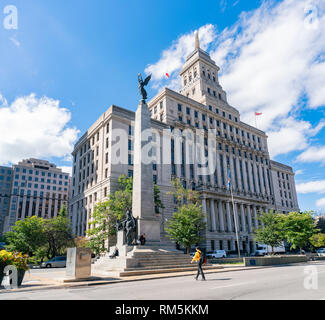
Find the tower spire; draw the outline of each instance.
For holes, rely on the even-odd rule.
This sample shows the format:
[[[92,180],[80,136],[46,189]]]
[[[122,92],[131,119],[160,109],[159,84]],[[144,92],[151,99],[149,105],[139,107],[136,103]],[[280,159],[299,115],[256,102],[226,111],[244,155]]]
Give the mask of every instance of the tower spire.
[[[195,49],[200,49],[200,47],[199,34],[197,30],[195,32]]]

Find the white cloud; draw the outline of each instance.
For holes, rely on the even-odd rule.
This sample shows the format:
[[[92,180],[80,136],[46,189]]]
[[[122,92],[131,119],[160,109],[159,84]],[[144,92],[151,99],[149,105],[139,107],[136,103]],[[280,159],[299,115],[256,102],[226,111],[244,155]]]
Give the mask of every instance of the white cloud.
[[[311,163],[312,162],[320,162],[325,164],[325,146],[316,147],[318,146],[312,146],[314,147],[309,147],[307,150],[300,154],[297,158],[298,161],[303,162]]]
[[[167,49],[163,51],[160,59],[157,63],[148,65],[145,71],[147,74],[152,73],[153,87],[156,88],[160,87],[164,84],[168,84],[168,87],[175,87],[176,83],[170,83],[177,79],[177,85],[179,87],[178,72],[184,63],[187,57],[194,49],[194,31],[180,37]],[[199,29],[200,40],[200,44],[203,49],[207,49],[208,45],[213,41],[216,35],[213,25],[207,24]],[[165,74],[168,73],[171,77],[167,82]]]
[[[296,176],[299,175],[303,174],[304,171],[300,169],[296,171],[295,174]]]
[[[322,194],[320,193],[325,193],[325,180],[320,180],[318,181],[312,181],[304,183],[297,184],[296,187],[297,192],[301,194],[313,193],[317,193]]]
[[[255,125],[254,111],[258,111],[264,113],[258,120],[258,127],[266,131],[269,136],[270,152],[272,156],[305,149],[311,144],[311,139],[325,126],[323,121],[314,127],[308,122],[298,119],[302,107],[315,109],[325,105],[325,2],[321,0],[286,0],[279,2],[265,0],[258,9],[250,12],[243,12],[237,22],[232,26],[217,34],[217,28],[210,25],[204,26],[207,34],[204,50],[209,46],[211,56],[221,68],[220,83],[227,92],[230,104],[240,111],[244,122]],[[155,78],[155,88],[167,83],[163,79],[164,70],[169,67],[174,73],[180,69],[184,62],[185,56],[192,51],[194,46],[193,33],[181,36],[171,47],[164,51],[160,60],[147,68],[148,72],[154,72],[161,75]],[[301,98],[305,98],[306,104],[302,102]]]
[[[18,98],[9,105],[5,104],[0,105],[0,164],[6,164],[15,163],[25,158],[33,157],[34,158],[65,157],[69,155],[73,148],[73,144],[77,137],[79,131],[75,128],[67,127],[71,117],[71,113],[66,109],[59,106],[59,101],[46,97],[38,98],[33,94]]]
[[[312,126],[308,121],[298,120],[292,117],[280,119],[273,124],[273,128],[268,131],[268,137],[269,135],[268,143],[270,151],[270,155],[274,157],[280,154],[286,153],[297,150],[304,150],[309,146],[309,142],[310,138],[318,134],[322,130],[325,125],[325,122],[320,122],[316,127],[312,127]]]
[[[63,169],[61,170],[65,173],[69,173],[71,177],[72,175],[72,167],[71,166],[67,167],[69,166],[61,166],[57,168]]]
[[[325,207],[325,198],[322,198],[316,201],[316,206],[319,207]]]
[[[9,39],[16,47],[20,47],[21,44],[20,43],[16,38],[12,37],[9,38]]]

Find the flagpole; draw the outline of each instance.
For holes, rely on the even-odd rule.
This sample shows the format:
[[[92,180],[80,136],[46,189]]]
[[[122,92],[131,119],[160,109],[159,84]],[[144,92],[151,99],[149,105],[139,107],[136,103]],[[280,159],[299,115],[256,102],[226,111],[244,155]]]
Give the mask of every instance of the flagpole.
[[[241,258],[240,250],[240,246],[238,233],[237,218],[237,210],[235,208],[233,195],[232,188],[232,183],[231,185],[231,194],[233,207],[234,215],[235,227],[237,243],[238,255],[239,258]]]
[[[232,183],[231,174],[229,166],[228,167],[228,171],[229,178],[228,176],[230,187],[231,195],[233,208],[234,216],[235,230],[236,234],[237,246],[238,253],[238,257],[241,258],[240,251],[240,247],[238,231],[237,220],[237,210],[235,209],[233,193],[232,188]]]
[[[257,129],[257,116],[255,111],[255,126]]]

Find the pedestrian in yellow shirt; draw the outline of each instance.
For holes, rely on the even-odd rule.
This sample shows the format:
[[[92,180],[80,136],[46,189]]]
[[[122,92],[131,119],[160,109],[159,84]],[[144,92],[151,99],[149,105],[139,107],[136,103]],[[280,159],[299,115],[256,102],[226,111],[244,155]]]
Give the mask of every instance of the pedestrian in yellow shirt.
[[[197,281],[199,276],[201,273],[202,279],[202,281],[206,281],[205,276],[203,272],[202,266],[203,262],[203,255],[201,251],[200,251],[198,247],[196,248],[196,252],[191,262],[191,263],[196,262],[197,262],[198,268],[197,276],[195,278]]]

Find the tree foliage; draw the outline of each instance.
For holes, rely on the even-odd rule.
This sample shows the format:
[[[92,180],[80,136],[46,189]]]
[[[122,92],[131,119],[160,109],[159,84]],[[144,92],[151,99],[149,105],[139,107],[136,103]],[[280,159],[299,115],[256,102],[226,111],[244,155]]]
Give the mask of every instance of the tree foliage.
[[[160,213],[160,209],[164,209],[165,208],[160,198],[160,191],[159,187],[155,184],[154,187],[154,197],[155,211],[157,214]]]
[[[8,245],[6,246],[8,250],[21,252],[27,254],[31,257],[36,256],[40,258],[47,256],[49,259],[64,253],[67,247],[73,243],[73,238],[71,228],[70,221],[66,215],[66,207],[63,206],[58,216],[52,219],[45,219],[34,216],[16,222],[11,231],[6,233],[6,237]]]
[[[281,216],[280,224],[283,230],[287,242],[291,244],[291,249],[295,249],[300,248],[300,252],[305,246],[309,244],[310,239],[317,231],[314,220],[313,220],[311,212],[297,213],[299,212],[291,212],[288,214],[279,215]]]
[[[206,224],[204,221],[204,215],[201,207],[197,204],[185,204],[178,208],[178,209],[167,223],[167,225],[165,229],[170,239],[175,241],[177,243],[181,244],[189,250],[191,245],[195,245],[199,243],[203,240],[202,231],[206,229]]]
[[[311,236],[310,241],[311,245],[315,248],[318,248],[325,247],[325,234],[323,233],[318,233]]]
[[[36,216],[32,216],[27,218],[23,220],[17,221],[10,231],[6,233],[6,239],[8,244],[6,248],[11,251],[21,252],[30,256],[34,255],[39,247],[43,247],[46,240],[45,231],[45,220]]]
[[[67,207],[63,206],[60,211],[60,212],[56,218],[52,219],[45,220],[44,226],[45,226],[46,243],[45,247],[47,252],[46,256],[50,259],[56,256],[64,254],[66,248],[73,245],[73,239],[70,221],[66,214],[66,208]]]
[[[178,179],[174,179],[172,182],[172,190],[169,194],[173,195],[175,200],[178,205],[178,209],[167,223],[166,227],[165,229],[170,239],[179,244],[181,244],[189,250],[191,246],[200,243],[203,239],[202,232],[206,227],[206,223],[204,222],[205,216],[199,203],[200,196],[198,192],[192,190],[188,190],[184,188]]]
[[[255,240],[261,243],[272,247],[272,255],[274,252],[274,247],[277,247],[281,245],[283,240],[285,236],[282,228],[280,223],[281,219],[280,214],[274,211],[270,211],[267,213],[260,213],[259,219],[264,227],[260,226],[262,227],[255,229]]]
[[[173,196],[177,204],[180,206],[185,203],[196,204],[198,203],[200,199],[200,195],[197,191],[184,188],[179,179],[173,179],[171,183],[172,185],[172,191],[167,194],[169,194]]]

